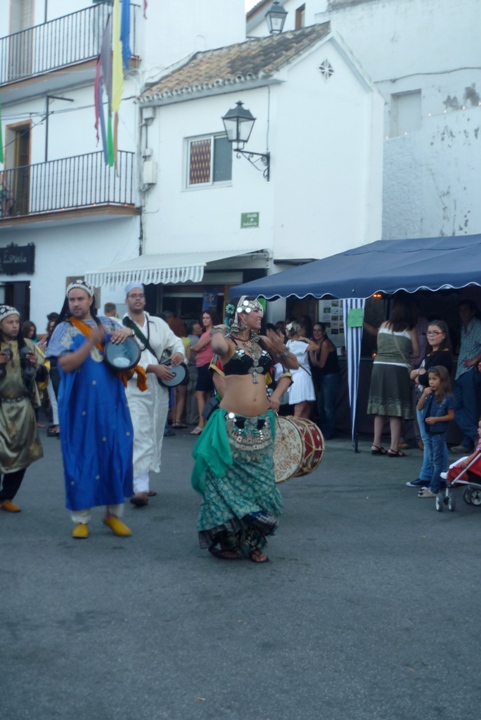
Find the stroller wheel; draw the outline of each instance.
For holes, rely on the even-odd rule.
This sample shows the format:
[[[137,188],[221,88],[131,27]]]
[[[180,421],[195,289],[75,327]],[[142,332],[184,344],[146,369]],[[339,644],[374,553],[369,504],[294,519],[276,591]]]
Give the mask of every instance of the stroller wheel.
[[[481,506],[481,491],[477,489],[472,489],[471,492],[471,504],[475,505],[476,506]]]
[[[441,512],[443,511],[444,507],[444,497],[441,493],[436,495],[435,503],[435,507],[436,511]]]
[[[464,501],[468,504],[471,504],[471,495],[472,491],[471,488],[468,487],[464,492],[463,497]]]
[[[452,512],[454,511],[456,507],[456,503],[455,496],[450,494],[448,500],[448,509],[451,513]]]

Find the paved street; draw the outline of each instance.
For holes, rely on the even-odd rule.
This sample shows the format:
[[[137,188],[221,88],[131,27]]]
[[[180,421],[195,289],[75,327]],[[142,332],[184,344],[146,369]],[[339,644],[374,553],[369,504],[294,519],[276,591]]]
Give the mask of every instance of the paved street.
[[[367,439],[361,443],[361,454],[352,453],[349,440],[330,441],[319,471],[281,486],[286,507],[279,533],[269,544],[270,564],[220,562],[198,548],[195,527],[199,501],[189,485],[193,439],[185,430],[164,441],[164,473],[153,482],[158,495],[145,510],[126,507],[126,520],[134,532],[133,538],[119,539],[100,523],[101,509],[96,509],[88,541],[71,540],[71,524],[64,502],[59,442],[42,433],[47,458],[30,468],[17,499],[23,510],[19,515],[0,514],[1,569],[0,716],[1,720],[295,720],[479,720],[481,699],[479,678],[481,509],[465,505],[459,494],[457,512],[435,513],[433,501],[416,499],[417,491],[404,486],[420,469],[421,452],[416,449],[406,458],[372,457]]]

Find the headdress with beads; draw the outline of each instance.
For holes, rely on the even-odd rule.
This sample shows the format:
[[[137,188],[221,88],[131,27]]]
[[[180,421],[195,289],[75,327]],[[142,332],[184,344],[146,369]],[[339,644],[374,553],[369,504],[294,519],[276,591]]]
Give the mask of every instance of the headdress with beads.
[[[0,305],[0,322],[1,322],[7,317],[13,315],[20,315],[19,311],[15,308],[11,306],[5,305]]]
[[[230,304],[226,307],[226,314],[229,315],[229,311],[231,311],[232,317],[229,322],[232,331],[239,332],[245,329],[245,326],[241,325],[240,315],[244,313],[248,314],[256,310],[260,310],[263,314],[263,308],[259,301],[255,299],[244,295],[237,301],[236,305]]]
[[[80,289],[86,292],[90,297],[94,297],[94,289],[92,285],[85,280],[77,279],[69,284],[66,290],[67,297],[69,293],[72,289]]]

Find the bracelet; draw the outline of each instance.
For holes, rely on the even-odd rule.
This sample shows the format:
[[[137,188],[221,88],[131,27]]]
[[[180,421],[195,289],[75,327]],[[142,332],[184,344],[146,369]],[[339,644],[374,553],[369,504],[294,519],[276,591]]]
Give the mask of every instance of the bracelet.
[[[279,359],[286,359],[290,354],[289,350],[286,349],[284,352],[279,352],[276,354]]]
[[[218,333],[222,334],[225,338],[226,333],[226,329],[224,327],[220,326],[214,326],[211,331],[210,333],[211,337],[215,334]]]

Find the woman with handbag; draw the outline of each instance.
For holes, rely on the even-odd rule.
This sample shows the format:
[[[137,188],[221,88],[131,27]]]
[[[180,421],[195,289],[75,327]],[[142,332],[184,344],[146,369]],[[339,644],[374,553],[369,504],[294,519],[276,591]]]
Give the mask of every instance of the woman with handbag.
[[[411,420],[413,416],[411,394],[409,357],[419,355],[419,347],[416,332],[412,325],[409,307],[405,301],[397,300],[394,304],[389,320],[382,323],[378,330],[364,323],[365,329],[378,337],[378,350],[373,365],[367,412],[374,415],[374,437],[370,452],[374,455],[387,455],[391,457],[403,457],[404,453],[399,448],[402,420]],[[391,438],[389,450],[382,447],[382,434],[385,422],[389,416]]]

